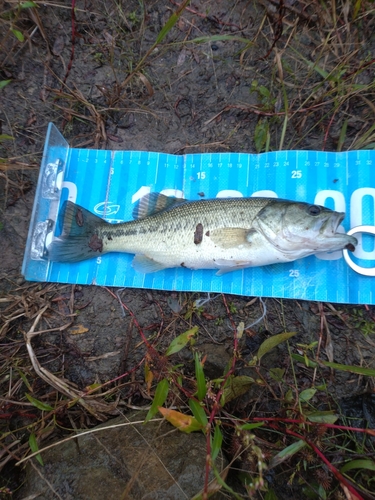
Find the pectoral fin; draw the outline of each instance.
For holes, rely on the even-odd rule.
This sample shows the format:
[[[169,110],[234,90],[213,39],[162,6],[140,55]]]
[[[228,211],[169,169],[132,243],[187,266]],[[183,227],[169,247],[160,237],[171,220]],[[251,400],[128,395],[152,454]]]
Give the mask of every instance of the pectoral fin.
[[[241,245],[250,245],[251,234],[255,231],[253,229],[249,230],[244,228],[221,228],[219,229],[210,230],[208,235],[214,243],[216,245],[220,247],[225,249],[230,248],[237,247]]]
[[[132,262],[132,266],[136,271],[144,274],[153,273],[167,268],[165,265],[150,258],[142,254],[136,254]]]

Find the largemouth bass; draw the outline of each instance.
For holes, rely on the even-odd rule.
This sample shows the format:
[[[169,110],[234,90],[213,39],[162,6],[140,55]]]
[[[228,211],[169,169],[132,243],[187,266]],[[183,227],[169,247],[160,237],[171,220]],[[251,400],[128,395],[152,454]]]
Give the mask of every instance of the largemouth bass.
[[[235,198],[192,201],[167,197],[157,193],[152,193],[140,199],[133,212],[133,221],[115,224],[108,223],[82,207],[68,201],[63,208],[63,226],[61,236],[53,241],[48,249],[48,260],[62,262],[74,262],[92,258],[111,252],[123,252],[135,254],[132,265],[140,273],[151,273],[167,268],[181,267],[193,269],[218,269],[217,275],[245,268],[293,261],[320,252],[347,249],[354,251],[357,239],[336,231],[346,215],[321,206],[272,198]]]

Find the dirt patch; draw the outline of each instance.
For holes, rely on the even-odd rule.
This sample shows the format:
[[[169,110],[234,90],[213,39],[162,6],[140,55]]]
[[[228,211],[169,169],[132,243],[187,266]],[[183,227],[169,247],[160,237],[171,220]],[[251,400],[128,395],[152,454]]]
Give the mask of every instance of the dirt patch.
[[[0,162],[1,320],[1,367],[2,493],[14,492],[22,480],[22,468],[13,465],[31,451],[78,429],[89,428],[123,411],[151,405],[157,383],[168,377],[172,387],[166,404],[188,414],[187,403],[197,389],[196,352],[201,352],[208,385],[204,407],[210,417],[221,381],[234,358],[234,375],[244,377],[232,386],[241,395],[227,402],[214,417],[224,432],[223,448],[234,466],[226,482],[243,497],[274,492],[279,499],[312,495],[335,495],[342,481],[317,456],[313,443],[331,463],[341,464],[360,458],[374,461],[374,444],[369,437],[359,440],[358,435],[305,424],[310,411],[323,412],[318,424],[334,422],[349,426],[352,421],[372,427],[364,411],[373,399],[363,395],[374,391],[373,377],[375,344],[373,308],[348,307],[302,302],[266,300],[266,313],[260,301],[247,297],[213,297],[200,306],[199,295],[24,283],[20,271],[48,121],[53,121],[73,147],[158,151],[172,153],[236,151],[251,152],[282,149],[312,149],[338,151],[372,146],[375,103],[374,77],[375,21],[369,2],[327,4],[295,2],[209,0],[189,3],[160,43],[155,43],[177,5],[174,1],[156,0],[147,3],[130,0],[126,2],[77,2],[72,30],[72,6],[45,2],[22,8],[6,2],[6,14],[0,18],[1,65],[0,114]],[[197,340],[170,358],[164,355],[172,340],[197,325]],[[253,359],[262,343],[284,332],[298,332],[288,343],[282,342],[258,361]],[[274,466],[272,461],[277,454],[302,437],[311,443]],[[34,325],[39,333],[29,338],[44,378],[36,374],[25,346],[25,335]],[[365,469],[350,480],[365,495],[375,491]],[[349,415],[337,402],[360,396],[359,415]],[[264,429],[251,432],[237,425],[263,418]],[[241,394],[241,380],[249,385],[249,378],[255,381]],[[81,405],[70,394],[81,395],[86,405]],[[339,415],[341,420],[328,419],[327,415]],[[203,231],[197,226],[197,242]]]

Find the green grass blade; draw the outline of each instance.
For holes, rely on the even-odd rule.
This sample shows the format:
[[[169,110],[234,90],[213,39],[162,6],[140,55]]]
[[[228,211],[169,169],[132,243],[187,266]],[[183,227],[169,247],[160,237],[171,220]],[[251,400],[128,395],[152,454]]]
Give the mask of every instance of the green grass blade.
[[[159,33],[156,40],[155,44],[159,44],[165,37],[174,26],[178,20],[183,11],[190,1],[191,0],[185,0],[180,6],[177,11],[172,14],[168,20]]]
[[[250,423],[244,424],[238,427],[242,430],[251,430],[260,427],[264,425],[264,422],[261,422],[257,423]]]
[[[347,128],[348,124],[348,120],[347,118],[344,122],[340,132],[340,134],[337,147],[337,151],[340,152],[342,151],[342,148],[344,144],[346,137]]]
[[[144,423],[147,423],[150,419],[154,417],[158,411],[158,407],[162,406],[166,400],[168,395],[169,389],[169,384],[167,379],[163,379],[157,385],[153,401],[151,407],[146,416]]]
[[[220,452],[223,440],[223,435],[219,426],[220,425],[216,425],[215,428],[211,446],[211,452],[212,460],[215,460]]]
[[[302,440],[298,440],[283,450],[273,457],[271,461],[270,460],[269,468],[272,468],[280,464],[294,455],[306,446],[307,446],[306,442]]]
[[[207,390],[205,377],[203,369],[203,366],[199,356],[198,353],[195,353],[195,372],[197,384],[197,391],[196,395],[199,401],[203,400],[206,394]]]
[[[37,442],[36,437],[34,433],[31,433],[29,437],[29,445],[32,452],[33,453],[37,452],[39,449]],[[44,466],[44,464],[41,455],[38,453],[35,457],[40,464],[40,465]]]
[[[49,405],[38,400],[30,395],[31,394],[26,393],[26,396],[30,403],[40,410],[45,411],[53,411],[53,408]]]
[[[205,426],[207,426],[208,422],[208,419],[206,414],[203,408],[200,403],[194,400],[190,399],[189,402],[189,406],[194,416],[199,423]]]
[[[208,43],[220,41],[236,41],[251,45],[253,45],[251,41],[248,39],[241,37],[233,35],[211,35],[213,36],[208,36],[198,37],[191,40],[190,41],[190,42],[197,43]]]
[[[319,360],[319,364],[328,367],[343,371],[349,372],[361,375],[369,376],[374,377],[375,375],[375,369],[367,368],[356,366],[345,365],[337,363]],[[297,361],[302,362],[307,366],[315,369],[318,365],[318,363],[306,357],[296,354],[292,354],[292,358]]]

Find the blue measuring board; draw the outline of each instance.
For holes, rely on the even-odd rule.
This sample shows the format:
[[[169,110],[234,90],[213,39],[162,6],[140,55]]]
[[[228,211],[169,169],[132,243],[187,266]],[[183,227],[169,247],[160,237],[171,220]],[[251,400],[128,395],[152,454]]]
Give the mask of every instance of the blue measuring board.
[[[58,232],[58,212],[63,202],[68,199],[113,223],[131,220],[134,204],[147,193],[156,192],[196,200],[202,198],[256,196],[276,197],[318,204],[347,213],[341,231],[363,224],[375,225],[375,151],[367,150],[336,153],[312,151],[281,151],[259,154],[235,153],[213,153],[177,155],[153,152],[96,150],[70,148],[54,125],[50,124],[48,130],[24,259],[22,272],[27,280],[182,291],[221,292],[241,295],[327,301],[340,303],[375,304],[375,282],[373,278],[357,274],[346,265],[341,252],[313,256],[290,263],[241,270],[216,277],[214,270],[169,269],[146,275],[136,272],[130,264],[134,255],[115,253],[72,264],[50,262],[43,257],[45,248]],[[375,267],[375,253],[374,240],[368,235],[358,235],[359,243],[353,258],[360,266]]]

